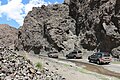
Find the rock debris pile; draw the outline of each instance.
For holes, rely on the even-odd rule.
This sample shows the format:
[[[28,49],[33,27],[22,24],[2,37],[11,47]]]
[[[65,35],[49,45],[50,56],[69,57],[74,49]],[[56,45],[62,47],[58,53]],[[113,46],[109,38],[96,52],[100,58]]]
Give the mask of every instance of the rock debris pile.
[[[65,80],[65,78],[62,78],[62,76],[54,72],[49,71],[49,69],[46,69],[44,68],[41,70],[36,69],[32,63],[31,64],[30,60],[25,59],[24,57],[20,56],[13,52],[7,49],[0,49],[0,80]]]

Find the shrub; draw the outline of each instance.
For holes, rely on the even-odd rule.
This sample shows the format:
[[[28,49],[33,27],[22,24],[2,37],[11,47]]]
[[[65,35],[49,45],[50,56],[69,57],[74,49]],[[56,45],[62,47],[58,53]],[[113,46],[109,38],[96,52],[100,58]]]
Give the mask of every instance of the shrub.
[[[43,67],[42,68],[42,63],[38,62],[37,62],[35,66],[37,69],[42,69]]]

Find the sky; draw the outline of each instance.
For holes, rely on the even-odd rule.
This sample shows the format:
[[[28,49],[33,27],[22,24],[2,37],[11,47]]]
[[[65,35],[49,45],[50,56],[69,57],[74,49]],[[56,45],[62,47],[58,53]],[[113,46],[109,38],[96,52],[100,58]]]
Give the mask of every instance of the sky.
[[[23,21],[28,12],[32,10],[32,7],[39,7],[44,4],[45,5],[58,3],[62,3],[65,1],[63,0],[0,0],[0,24],[7,24],[16,28],[18,28],[23,25]]]

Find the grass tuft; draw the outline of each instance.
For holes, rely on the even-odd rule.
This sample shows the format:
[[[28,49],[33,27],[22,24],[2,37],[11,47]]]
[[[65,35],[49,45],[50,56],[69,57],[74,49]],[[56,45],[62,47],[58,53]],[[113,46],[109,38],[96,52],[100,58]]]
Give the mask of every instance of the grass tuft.
[[[42,63],[38,62],[37,62],[35,66],[36,68],[41,70],[43,68]]]

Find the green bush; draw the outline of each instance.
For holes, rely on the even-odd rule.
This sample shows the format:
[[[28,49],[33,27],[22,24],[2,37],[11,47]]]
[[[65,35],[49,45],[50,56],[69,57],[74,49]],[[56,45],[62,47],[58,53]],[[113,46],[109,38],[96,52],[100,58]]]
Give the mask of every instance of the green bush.
[[[42,69],[43,68],[42,63],[38,62],[37,62],[35,66],[37,69]]]

